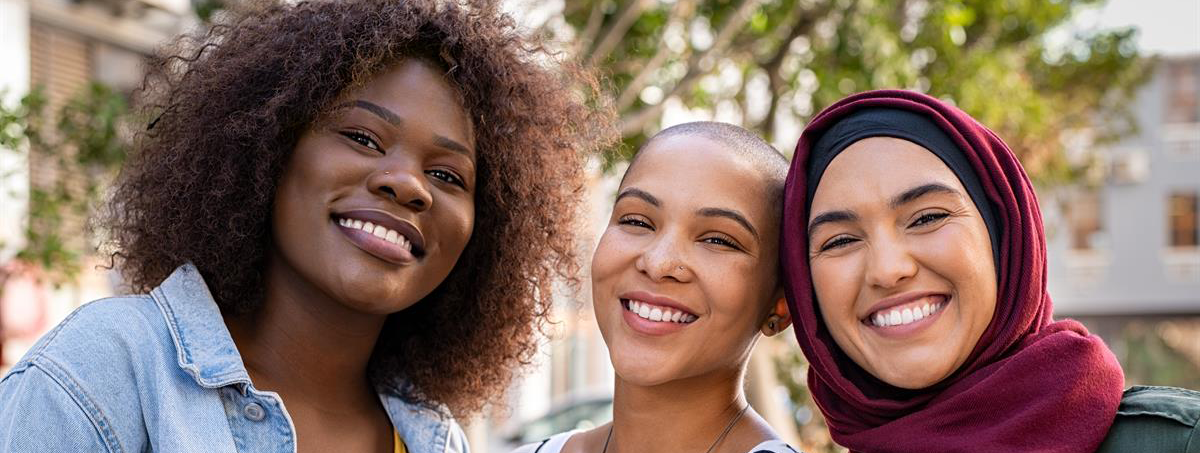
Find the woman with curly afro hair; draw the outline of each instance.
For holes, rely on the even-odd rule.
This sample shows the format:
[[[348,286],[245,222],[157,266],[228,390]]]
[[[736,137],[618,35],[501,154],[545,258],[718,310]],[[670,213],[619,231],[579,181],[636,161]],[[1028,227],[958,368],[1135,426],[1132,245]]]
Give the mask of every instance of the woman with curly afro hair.
[[[0,382],[0,451],[336,452],[464,452],[468,446],[453,417],[473,414],[507,387],[516,367],[531,358],[537,328],[549,308],[553,281],[574,282],[576,267],[573,221],[582,188],[583,158],[611,141],[613,118],[589,73],[556,63],[553,55],[522,36],[495,3],[364,0],[265,5],[233,15],[201,35],[181,38],[150,64],[143,95],[150,123],[118,181],[105,217],[117,264],[137,295],[86,303],[48,334]]]

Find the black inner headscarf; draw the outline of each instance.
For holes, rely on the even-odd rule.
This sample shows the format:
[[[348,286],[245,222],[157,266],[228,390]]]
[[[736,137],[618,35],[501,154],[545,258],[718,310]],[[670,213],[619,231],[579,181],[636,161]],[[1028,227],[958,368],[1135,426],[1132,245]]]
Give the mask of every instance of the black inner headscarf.
[[[931,152],[950,168],[960,181],[980,213],[989,232],[997,273],[1000,266],[999,254],[1002,229],[996,209],[988,199],[978,176],[964,153],[941,128],[926,117],[911,111],[886,108],[868,108],[853,113],[837,122],[823,134],[811,150],[807,172],[806,212],[811,212],[812,199],[823,173],[834,158],[850,145],[860,140],[873,137],[891,137],[906,140],[923,147]]]

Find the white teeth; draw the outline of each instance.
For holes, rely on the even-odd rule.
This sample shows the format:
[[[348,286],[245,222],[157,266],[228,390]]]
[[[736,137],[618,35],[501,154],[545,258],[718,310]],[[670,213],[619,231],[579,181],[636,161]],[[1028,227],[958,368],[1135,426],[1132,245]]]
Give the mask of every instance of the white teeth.
[[[381,225],[377,225],[370,222],[345,218],[340,218],[337,223],[344,227],[358,229],[391,243],[399,245],[404,248],[411,251],[411,242],[402,234],[394,230],[389,229]]]
[[[651,309],[648,305],[644,304],[639,307],[638,313],[639,316],[649,319],[651,311]]]
[[[886,312],[882,311],[876,313],[870,316],[869,320],[869,324],[879,327],[889,327],[909,324],[928,317],[932,314],[936,313],[945,306],[945,302],[928,304],[917,307],[912,307],[901,309],[894,309]]]
[[[689,323],[697,319],[697,317],[671,308],[656,306],[646,303],[634,300],[629,300],[627,307],[629,311],[643,318],[656,322],[666,322]]]

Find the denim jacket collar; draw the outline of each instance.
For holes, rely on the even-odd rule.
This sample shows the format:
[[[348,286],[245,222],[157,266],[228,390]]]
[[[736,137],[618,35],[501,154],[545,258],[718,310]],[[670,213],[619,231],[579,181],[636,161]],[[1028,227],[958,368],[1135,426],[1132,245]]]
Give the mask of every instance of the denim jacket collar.
[[[199,385],[206,388],[217,388],[235,384],[250,385],[250,379],[217,305],[198,270],[190,263],[179,267],[150,294],[163,312],[178,355],[178,365],[196,380]]]
[[[163,313],[177,352],[178,366],[195,379],[197,384],[205,388],[218,388],[235,384],[243,394],[253,385],[240,355],[225,324],[219,309],[200,273],[191,263],[179,267],[150,294]],[[404,400],[390,392],[382,392],[378,395],[393,424],[412,453],[454,453],[467,451],[462,432],[446,408],[415,404]]]

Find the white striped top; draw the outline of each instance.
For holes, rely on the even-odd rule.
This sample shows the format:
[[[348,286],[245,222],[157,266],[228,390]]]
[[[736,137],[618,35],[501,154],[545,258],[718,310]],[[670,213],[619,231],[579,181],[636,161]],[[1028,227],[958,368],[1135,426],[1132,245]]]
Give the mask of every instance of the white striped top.
[[[572,435],[581,431],[579,430],[574,430],[554,435],[542,441],[524,445],[516,449],[511,453],[560,453],[563,447]],[[769,440],[759,444],[746,453],[800,453],[800,452],[782,441],[776,440]]]

